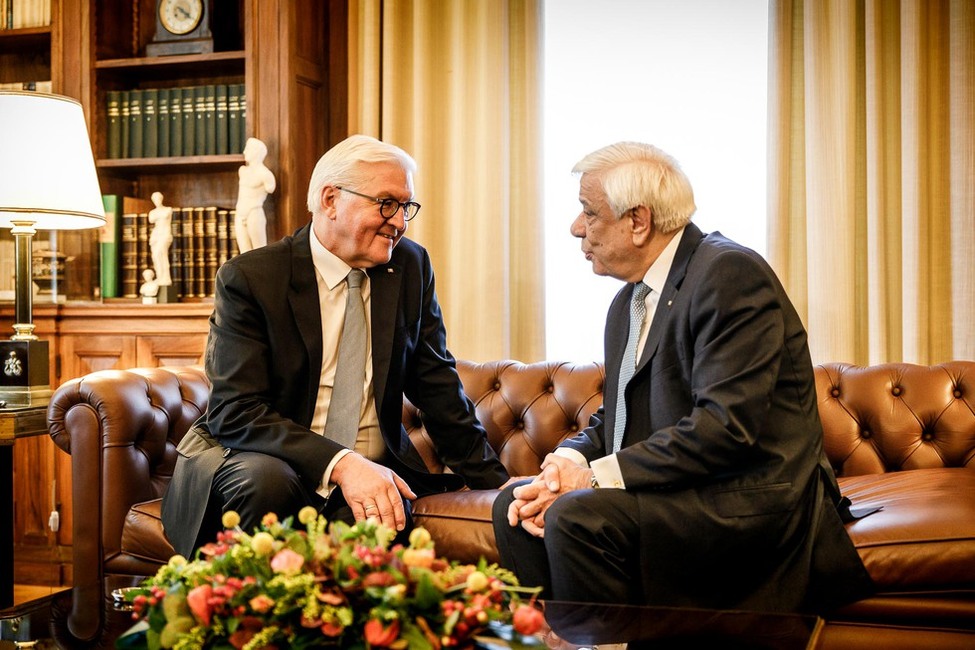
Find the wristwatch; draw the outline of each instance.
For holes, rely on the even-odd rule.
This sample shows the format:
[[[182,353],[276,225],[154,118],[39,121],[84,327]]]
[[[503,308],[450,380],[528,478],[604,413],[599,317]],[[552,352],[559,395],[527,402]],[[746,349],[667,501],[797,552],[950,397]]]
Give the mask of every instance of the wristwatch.
[[[596,489],[600,487],[594,471],[591,478],[591,488]]]

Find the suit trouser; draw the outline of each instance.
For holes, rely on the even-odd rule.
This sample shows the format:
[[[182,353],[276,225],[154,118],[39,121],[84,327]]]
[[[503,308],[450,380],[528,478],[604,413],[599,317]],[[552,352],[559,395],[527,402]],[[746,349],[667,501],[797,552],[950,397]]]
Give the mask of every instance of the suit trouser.
[[[565,493],[556,499],[545,514],[544,539],[533,536],[519,526],[511,527],[507,522],[507,511],[514,498],[512,493],[515,486],[508,486],[497,498],[493,507],[493,518],[497,544],[502,565],[514,572],[523,586],[543,586],[543,597],[563,601],[603,603],[642,603],[642,572],[639,565],[639,549],[640,531],[636,498],[622,489],[586,489]]]
[[[344,521],[352,525],[355,519],[339,488],[335,488],[327,499],[307,489],[299,476],[288,463],[278,458],[257,452],[232,452],[213,476],[208,507],[197,541],[197,548],[204,543],[214,541],[218,531],[222,529],[221,519],[223,511],[234,510],[241,516],[240,528],[249,533],[259,525],[265,514],[273,512],[282,520],[289,516],[296,516],[304,506],[312,506],[330,521]],[[408,524],[392,543],[407,539],[413,525],[410,502],[404,499],[404,508]]]

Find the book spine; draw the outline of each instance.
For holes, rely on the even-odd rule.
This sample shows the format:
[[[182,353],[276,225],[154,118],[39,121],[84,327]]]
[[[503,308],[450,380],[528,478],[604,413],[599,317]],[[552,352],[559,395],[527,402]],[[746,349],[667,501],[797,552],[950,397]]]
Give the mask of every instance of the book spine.
[[[194,275],[194,295],[198,297],[206,297],[206,259],[204,213],[204,207],[194,207],[193,235],[194,249],[193,263],[195,268]]]
[[[229,259],[229,211],[224,208],[217,208],[217,269]]]
[[[122,154],[121,143],[122,145],[121,132],[121,112],[120,107],[121,91],[111,90],[106,92],[107,118],[107,157],[112,159],[121,158]]]
[[[193,223],[195,216],[195,211],[191,208],[187,207],[182,209],[182,228],[181,235],[182,243],[181,247],[182,255],[182,271],[184,296],[190,298],[195,297],[195,274],[196,268],[194,262],[194,250]]]
[[[170,109],[170,89],[166,88],[158,89],[157,114],[158,150],[157,155],[161,157],[167,157],[171,155],[171,145],[170,143],[171,125],[169,113]]]
[[[130,124],[130,110],[129,101],[130,91],[121,91],[120,98],[121,145],[120,148],[120,157],[124,158],[129,156]]]
[[[138,297],[138,265],[136,231],[137,213],[125,212],[122,217],[121,272],[121,290],[123,298],[133,298]]]
[[[204,288],[204,296],[214,296],[214,280],[218,266],[218,223],[217,208],[214,206],[209,206],[204,209],[204,245],[205,255],[204,262],[205,268],[204,279],[205,283]]]
[[[143,157],[143,144],[142,94],[141,90],[134,89],[129,91],[129,157],[134,158],[138,158]]]
[[[178,299],[183,297],[183,275],[182,242],[181,234],[183,213],[182,209],[178,207],[173,207],[171,224],[172,232],[172,243],[169,251],[170,263],[170,270],[172,282],[172,290]]]
[[[182,105],[182,92],[181,88],[172,88],[170,91],[170,106],[169,110],[170,128],[170,156],[183,156],[183,128]]]
[[[236,219],[236,209],[232,209],[228,211],[228,260],[239,254],[239,248],[237,243],[235,227],[234,226]]]
[[[240,136],[239,122],[241,118],[240,113],[240,92],[241,84],[230,84],[227,86],[228,92],[227,97],[228,111],[227,109],[228,153],[241,153],[243,148]]]
[[[195,133],[194,144],[194,155],[204,155],[206,152],[206,141],[207,137],[206,122],[206,86],[195,86],[193,92],[194,120],[195,124],[194,129]]]
[[[212,155],[216,154],[217,139],[216,132],[216,88],[215,84],[205,85],[205,155]]]
[[[245,88],[245,84],[239,84],[239,111],[240,118],[238,122],[238,136],[240,144],[240,148],[239,151],[242,152],[247,138],[246,133],[247,109],[247,105]]]
[[[142,91],[143,142],[143,157],[158,157],[159,153],[158,138],[158,122],[157,115],[158,89],[146,89]]]
[[[105,213],[106,223],[101,229],[99,237],[100,289],[102,298],[117,298],[119,294],[119,246],[121,238],[121,217],[119,213],[120,199],[117,195],[103,195],[103,205]]]
[[[193,156],[195,153],[195,122],[194,95],[193,87],[184,87],[181,92],[182,98],[183,140],[183,156]]]
[[[137,216],[136,228],[137,246],[137,261],[138,277],[141,278],[142,272],[148,268],[152,268],[151,255],[148,242],[150,229],[150,225],[148,219],[148,212],[139,212]]]
[[[220,154],[225,154],[230,153],[228,145],[228,88],[226,84],[219,84],[215,86],[216,108],[215,106],[216,114],[215,153]]]

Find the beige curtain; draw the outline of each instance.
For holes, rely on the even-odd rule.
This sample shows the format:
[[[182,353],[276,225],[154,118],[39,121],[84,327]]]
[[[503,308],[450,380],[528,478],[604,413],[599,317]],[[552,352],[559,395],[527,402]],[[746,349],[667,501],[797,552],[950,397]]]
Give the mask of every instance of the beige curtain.
[[[448,328],[448,344],[456,357],[479,361],[506,358],[534,361],[544,356],[544,339],[541,183],[541,13],[541,0],[349,0],[350,131],[369,134],[403,147],[417,159],[416,198],[424,206],[407,233],[429,250],[437,275],[437,290]]]
[[[956,358],[975,359],[975,101],[975,0],[770,0],[769,119],[769,256],[807,325],[814,362],[844,361],[862,364],[895,361],[936,363]]]

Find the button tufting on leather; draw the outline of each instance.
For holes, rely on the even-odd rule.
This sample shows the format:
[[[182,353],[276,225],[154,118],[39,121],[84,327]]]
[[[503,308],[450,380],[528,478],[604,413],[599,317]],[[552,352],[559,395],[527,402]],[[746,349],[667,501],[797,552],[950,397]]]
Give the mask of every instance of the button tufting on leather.
[[[493,385],[493,390],[497,391],[500,390],[501,385],[500,381],[495,381],[495,382]]]
[[[899,396],[902,394],[902,390],[900,386],[894,386],[891,391],[894,396]]]
[[[840,392],[839,388],[834,386],[831,390],[830,392],[831,396],[835,398],[839,397],[840,393]]]
[[[926,441],[930,441],[934,439],[934,435],[932,432],[928,431],[924,431],[921,436],[922,440]]]
[[[953,392],[953,396],[956,398],[960,399],[962,396],[962,392],[960,389],[956,388]]]
[[[546,389],[547,392],[550,393],[554,393],[554,385],[550,384],[549,384]]]
[[[863,430],[861,433],[861,437],[865,439],[869,439],[872,435],[872,433],[868,430]]]

